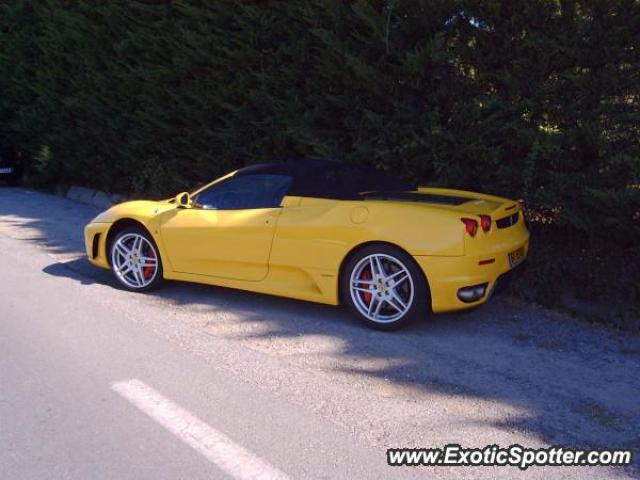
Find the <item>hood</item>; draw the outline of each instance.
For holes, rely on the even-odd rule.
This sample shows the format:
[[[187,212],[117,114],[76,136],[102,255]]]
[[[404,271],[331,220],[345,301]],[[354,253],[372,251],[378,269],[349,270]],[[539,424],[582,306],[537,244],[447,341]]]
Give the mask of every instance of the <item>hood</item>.
[[[135,200],[129,201],[115,205],[98,215],[92,222],[95,223],[112,223],[117,220],[124,217],[139,219],[148,219],[168,210],[176,208],[174,204],[164,201]]]

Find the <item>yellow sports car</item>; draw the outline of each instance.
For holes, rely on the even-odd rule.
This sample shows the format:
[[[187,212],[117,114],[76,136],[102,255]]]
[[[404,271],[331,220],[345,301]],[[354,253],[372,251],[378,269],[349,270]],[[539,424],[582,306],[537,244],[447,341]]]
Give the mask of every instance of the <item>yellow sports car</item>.
[[[191,193],[182,193],[166,201],[133,201],[116,205],[96,217],[85,229],[86,250],[90,261],[99,267],[110,268],[121,286],[132,291],[147,291],[157,286],[165,278],[241,289],[333,305],[345,304],[370,327],[392,330],[428,313],[464,309],[484,303],[491,295],[497,283],[526,259],[530,238],[520,203],[505,198],[459,190],[415,187],[372,168],[327,161],[310,160],[256,165],[237,170]]]

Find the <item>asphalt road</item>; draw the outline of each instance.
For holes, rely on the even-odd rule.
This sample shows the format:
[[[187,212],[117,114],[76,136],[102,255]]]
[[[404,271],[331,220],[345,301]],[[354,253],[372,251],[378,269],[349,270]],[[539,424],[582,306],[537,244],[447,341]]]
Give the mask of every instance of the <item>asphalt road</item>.
[[[170,283],[156,293],[144,295],[118,290],[107,272],[93,268],[83,257],[82,228],[97,212],[93,207],[22,189],[0,188],[0,479],[74,478],[148,478],[152,479],[255,478],[259,472],[268,478],[623,478],[636,476],[640,437],[640,339],[537,308],[514,304],[499,298],[486,307],[464,314],[438,316],[392,335],[365,329],[341,309],[212,287]],[[530,447],[561,444],[580,448],[634,448],[637,466],[624,469],[597,467],[534,467],[524,472],[510,467],[387,467],[385,452],[388,447],[441,447],[449,442],[475,447],[518,443]]]

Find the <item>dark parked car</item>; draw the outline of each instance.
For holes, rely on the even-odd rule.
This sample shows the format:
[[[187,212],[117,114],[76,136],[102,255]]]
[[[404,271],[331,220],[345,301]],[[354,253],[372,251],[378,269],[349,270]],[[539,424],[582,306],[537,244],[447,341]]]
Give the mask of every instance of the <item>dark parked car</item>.
[[[0,140],[0,181],[5,180],[8,184],[13,185],[18,184],[22,178],[24,171],[24,167],[22,154],[12,143],[5,140]]]

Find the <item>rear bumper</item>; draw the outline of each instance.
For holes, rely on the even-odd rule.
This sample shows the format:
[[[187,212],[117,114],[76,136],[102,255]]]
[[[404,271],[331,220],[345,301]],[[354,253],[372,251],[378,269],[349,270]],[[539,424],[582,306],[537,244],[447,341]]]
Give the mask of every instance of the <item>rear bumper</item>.
[[[109,268],[109,263],[106,257],[106,246],[107,234],[111,224],[109,223],[90,223],[85,227],[84,232],[85,248],[87,257],[91,263],[99,267],[105,268]]]
[[[500,287],[502,281],[508,274],[517,270],[527,258],[529,247],[529,238],[527,234],[526,239],[512,244],[503,250],[482,256],[437,257],[433,256],[414,256],[415,259],[422,269],[429,283],[433,313],[460,310],[474,307],[488,301],[495,289]],[[458,291],[463,288],[488,283],[485,295],[481,298],[472,302],[464,302],[458,298]],[[511,268],[508,258],[508,254],[524,246],[525,258],[515,266]],[[491,263],[480,265],[479,262],[491,258],[495,260]]]
[[[490,297],[498,295],[507,290],[511,282],[515,279],[520,277],[524,274],[526,270],[526,266],[527,262],[523,261],[515,267],[499,276],[494,284],[493,289],[490,293]]]

